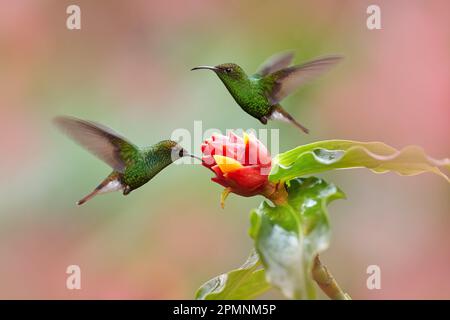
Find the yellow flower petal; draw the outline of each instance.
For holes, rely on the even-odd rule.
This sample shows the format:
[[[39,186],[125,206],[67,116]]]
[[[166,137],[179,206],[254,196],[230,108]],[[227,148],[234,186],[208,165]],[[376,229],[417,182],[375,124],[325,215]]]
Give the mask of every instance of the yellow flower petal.
[[[244,144],[247,145],[249,141],[249,136],[244,130],[243,135]]]
[[[235,171],[243,167],[241,163],[234,159],[224,156],[218,155],[214,155],[215,162],[216,162],[222,172],[223,173],[227,173]]]
[[[225,205],[225,201],[231,191],[231,189],[229,188],[225,188],[222,193],[221,195],[221,199],[220,204],[221,204],[221,208],[224,209]]]

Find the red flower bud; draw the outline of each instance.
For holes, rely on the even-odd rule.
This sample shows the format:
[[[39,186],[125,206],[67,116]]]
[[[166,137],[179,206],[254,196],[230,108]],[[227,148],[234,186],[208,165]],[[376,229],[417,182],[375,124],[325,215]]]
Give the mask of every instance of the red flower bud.
[[[245,197],[253,196],[259,194],[268,196],[268,192],[272,193],[275,186],[267,180],[271,167],[271,157],[266,148],[258,139],[252,135],[244,134],[242,138],[231,132],[226,136],[218,134],[214,134],[202,144],[203,161],[203,165],[213,171],[216,176],[211,180],[225,187],[222,197],[222,205],[228,193],[232,192]]]

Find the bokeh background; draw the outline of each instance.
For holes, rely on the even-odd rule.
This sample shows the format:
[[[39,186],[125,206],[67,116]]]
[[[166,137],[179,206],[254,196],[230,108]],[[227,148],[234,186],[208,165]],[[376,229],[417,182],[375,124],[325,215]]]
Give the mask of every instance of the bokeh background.
[[[296,63],[322,54],[339,53],[346,55],[345,61],[331,72],[286,99],[284,106],[313,132],[305,136],[289,125],[274,122],[269,128],[280,128],[281,151],[315,140],[335,138],[385,142],[399,148],[409,144],[420,144],[433,158],[449,157],[450,115],[450,1],[440,1],[212,1],[208,0],[166,1],[122,1],[2,0],[0,12],[0,265],[0,298],[70,298],[135,298],[140,299],[193,298],[195,291],[204,281],[238,266],[246,259],[252,245],[247,233],[249,212],[262,198],[241,198],[231,195],[224,211],[219,206],[220,187],[210,181],[211,173],[199,165],[170,167],[148,184],[125,198],[118,193],[100,196],[80,208],[74,203],[99,183],[110,171],[108,167],[59,133],[50,123],[53,116],[65,114],[101,122],[120,132],[139,145],[148,145],[169,137],[176,127],[192,130],[194,120],[203,120],[203,128],[262,128],[258,121],[243,114],[213,73],[188,71],[195,65],[238,62],[250,73],[270,54],[289,49],[297,50]],[[322,258],[346,291],[357,299],[431,298],[450,299],[450,216],[449,185],[435,174],[402,178],[393,174],[376,175],[366,170],[358,169],[321,175],[340,186],[348,195],[348,200],[333,203],[330,208],[333,236],[331,246]],[[72,32],[66,28],[66,9],[71,3],[81,6],[82,30]],[[374,3],[381,6],[382,30],[369,31],[366,27],[366,7]],[[80,265],[82,274],[82,290],[66,290],[66,267],[72,264]],[[381,290],[368,290],[366,268],[372,264],[380,265],[382,274]],[[274,290],[265,297],[283,298]]]

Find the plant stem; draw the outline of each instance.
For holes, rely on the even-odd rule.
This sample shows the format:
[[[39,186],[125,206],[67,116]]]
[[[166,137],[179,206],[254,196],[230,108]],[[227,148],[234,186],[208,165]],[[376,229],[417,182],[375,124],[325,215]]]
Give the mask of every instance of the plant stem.
[[[313,278],[322,290],[330,299],[335,300],[351,300],[351,297],[342,290],[334,278],[328,270],[326,266],[322,264],[320,260],[318,254],[315,259],[312,272]]]
[[[270,182],[265,185],[263,192],[262,190],[262,195],[271,200],[274,204],[278,206],[285,205],[287,202],[288,198],[288,194],[285,187],[284,183],[277,183],[275,184]]]

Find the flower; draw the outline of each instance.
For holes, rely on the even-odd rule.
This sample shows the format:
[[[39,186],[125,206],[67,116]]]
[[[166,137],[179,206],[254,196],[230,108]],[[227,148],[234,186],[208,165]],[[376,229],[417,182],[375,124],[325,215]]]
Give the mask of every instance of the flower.
[[[242,138],[231,132],[226,136],[218,134],[214,134],[202,144],[201,148],[203,155],[202,159],[203,165],[213,171],[216,175],[211,180],[225,187],[221,200],[222,208],[226,198],[230,192],[243,196],[248,197],[260,194],[274,200],[271,196],[279,187],[269,181],[268,176],[270,172],[272,159],[265,146],[255,136],[244,133]]]

